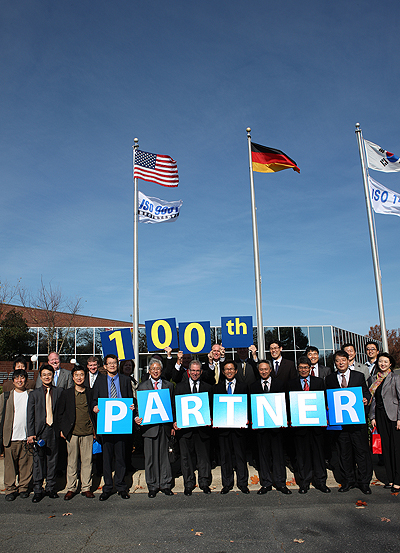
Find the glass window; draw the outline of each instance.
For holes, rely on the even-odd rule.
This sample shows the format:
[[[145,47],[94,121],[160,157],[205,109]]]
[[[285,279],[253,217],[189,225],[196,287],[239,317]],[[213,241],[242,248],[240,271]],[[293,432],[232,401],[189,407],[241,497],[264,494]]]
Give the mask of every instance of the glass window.
[[[64,328],[58,328],[58,353],[65,355],[75,355],[75,328],[70,328],[66,327]]]
[[[324,345],[325,349],[333,349],[332,336],[332,327],[328,326],[324,326],[323,329]]]
[[[76,350],[77,354],[93,354],[93,328],[76,328]]]
[[[101,340],[100,333],[106,331],[106,329],[104,328],[96,328],[95,331],[95,355],[100,355],[102,358],[103,354],[101,344]]]
[[[322,331],[322,327],[314,327],[310,326],[309,329],[310,345],[314,346],[321,350],[324,349],[323,336]]]
[[[293,327],[279,327],[280,340],[282,343],[283,349],[284,351],[289,350],[294,350],[294,340]]]
[[[279,339],[278,334],[278,327],[264,327],[264,330],[265,344],[267,351],[269,348],[269,343],[274,340],[278,340]]]
[[[295,350],[298,352],[304,352],[304,351],[309,344],[308,335],[308,328],[306,327],[294,327],[295,339]]]

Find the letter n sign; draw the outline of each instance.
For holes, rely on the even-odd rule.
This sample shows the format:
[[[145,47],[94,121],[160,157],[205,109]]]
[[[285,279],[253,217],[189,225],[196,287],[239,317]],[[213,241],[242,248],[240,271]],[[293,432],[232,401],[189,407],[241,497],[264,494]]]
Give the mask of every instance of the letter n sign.
[[[253,344],[253,333],[252,318],[251,316],[241,317],[221,317],[221,327],[222,345],[226,348],[248,347]]]

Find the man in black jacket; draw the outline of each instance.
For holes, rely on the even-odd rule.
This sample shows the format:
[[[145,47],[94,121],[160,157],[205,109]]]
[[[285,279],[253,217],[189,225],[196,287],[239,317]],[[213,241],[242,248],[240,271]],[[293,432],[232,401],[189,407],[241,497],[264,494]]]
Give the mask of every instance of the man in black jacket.
[[[77,492],[78,483],[77,479],[78,473],[78,464],[79,458],[81,464],[80,473],[81,493],[88,498],[94,498],[91,488],[92,482],[92,453],[95,422],[93,413],[91,409],[92,397],[92,389],[84,386],[86,371],[77,364],[71,371],[74,387],[64,391],[58,405],[58,423],[61,438],[65,439],[67,443],[68,458],[67,471],[67,492],[63,500],[71,500]]]
[[[181,429],[180,430],[174,422],[174,427],[177,431],[177,437],[179,441],[181,457],[181,466],[184,482],[184,494],[190,496],[196,484],[195,473],[196,465],[198,470],[198,481],[200,489],[207,494],[211,493],[210,487],[211,481],[210,442],[210,427],[192,427]],[[188,374],[189,378],[182,381],[176,386],[175,396],[183,395],[193,393],[210,392],[212,386],[200,380],[202,372],[202,366],[200,361],[196,360],[192,360],[189,365]]]

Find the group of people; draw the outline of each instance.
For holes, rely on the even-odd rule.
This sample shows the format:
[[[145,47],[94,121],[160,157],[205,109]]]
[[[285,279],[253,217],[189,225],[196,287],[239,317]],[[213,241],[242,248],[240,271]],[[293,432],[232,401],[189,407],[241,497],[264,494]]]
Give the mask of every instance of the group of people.
[[[269,344],[270,360],[257,358],[256,347],[238,348],[236,359],[227,359],[222,345],[214,344],[205,364],[180,351],[173,360],[171,348],[165,348],[167,359],[154,354],[140,384],[133,379],[133,361],[119,362],[115,355],[106,355],[100,373],[97,357],[88,357],[86,369],[76,364],[71,371],[61,368],[59,355],[54,352],[49,354],[47,363],[41,366],[35,389],[27,389],[26,361],[22,358],[15,360],[12,378],[14,389],[0,396],[0,443],[4,444],[5,462],[4,479],[7,501],[28,497],[33,482],[33,503],[39,503],[45,495],[57,499],[56,476],[65,448],[67,489],[64,499],[69,501],[80,491],[86,498],[93,498],[92,483],[93,447],[95,438],[101,443],[104,484],[99,499],[104,502],[111,496],[114,485],[121,499],[129,499],[125,475],[132,451],[132,436],[113,434],[96,435],[96,417],[99,412],[99,398],[130,398],[135,430],[140,429],[143,441],[148,497],[155,498],[158,492],[173,496],[173,476],[168,450],[171,436],[175,436],[179,445],[184,494],[190,496],[196,485],[196,469],[198,474],[198,486],[206,494],[211,493],[212,465],[221,465],[222,494],[227,494],[234,487],[234,472],[239,490],[248,495],[248,459],[257,466],[261,488],[256,492],[262,496],[274,488],[284,494],[292,494],[286,483],[286,465],[293,467],[300,494],[307,493],[311,484],[324,494],[331,491],[327,484],[327,462],[334,463],[340,478],[339,492],[344,493],[357,486],[365,494],[371,494],[372,460],[367,424],[344,425],[342,429],[328,431],[322,427],[295,427],[267,429],[223,428],[202,427],[178,428],[177,423],[143,425],[137,409],[136,392],[142,390],[169,389],[172,405],[176,395],[205,392],[209,394],[211,411],[213,394],[265,394],[279,392],[325,390],[331,388],[362,387],[364,405],[372,426],[380,432],[387,478],[384,486],[400,492],[400,376],[393,372],[396,363],[388,353],[379,353],[374,341],[366,344],[367,363],[363,366],[355,361],[356,350],[353,344],[345,344],[334,354],[335,372],[319,363],[319,350],[309,345],[296,364],[282,357],[282,344],[276,339]]]

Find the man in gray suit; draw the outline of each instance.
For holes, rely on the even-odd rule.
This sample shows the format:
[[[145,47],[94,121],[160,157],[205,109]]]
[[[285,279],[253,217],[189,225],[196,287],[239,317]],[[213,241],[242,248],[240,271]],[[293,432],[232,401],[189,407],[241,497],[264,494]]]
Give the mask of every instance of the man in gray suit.
[[[313,346],[308,346],[305,351],[305,355],[310,359],[311,363],[311,368],[310,375],[315,377],[324,378],[332,372],[330,368],[319,363],[319,351],[317,347]]]
[[[172,485],[172,473],[168,455],[168,440],[173,432],[172,424],[164,423],[166,424],[154,424],[144,426],[142,434],[144,439],[145,473],[146,482],[148,487],[148,497],[153,499],[160,490],[166,495],[174,495],[171,489]],[[169,389],[172,403],[173,395],[173,383],[161,379],[162,364],[157,358],[151,358],[149,364],[149,378],[139,384],[137,391],[146,390]],[[136,424],[141,425],[143,420],[137,416],[135,419]]]
[[[356,350],[354,344],[350,343],[346,343],[342,345],[342,350],[348,353],[349,357],[349,370],[355,370],[362,373],[364,375],[367,385],[369,386],[373,383],[370,379],[370,375],[368,367],[365,365],[360,363],[355,359],[356,355]]]
[[[66,369],[60,368],[60,359],[58,353],[54,352],[50,352],[48,356],[48,364],[54,368],[54,374],[53,385],[64,389],[71,388],[73,385],[72,375],[70,371]],[[40,388],[42,385],[41,377],[39,375],[36,382],[36,388]]]
[[[31,392],[28,399],[27,416],[27,442],[33,445],[33,486],[34,494],[32,502],[37,503],[43,498],[44,492],[42,487],[44,479],[46,479],[46,485],[45,492],[51,498],[57,498],[59,497],[55,489],[56,483],[56,472],[58,453],[58,440],[59,432],[57,426],[56,408],[59,400],[63,392],[63,388],[53,386],[54,368],[50,365],[43,365],[40,369],[40,373],[42,385]],[[41,448],[36,442],[43,439],[45,443]]]

